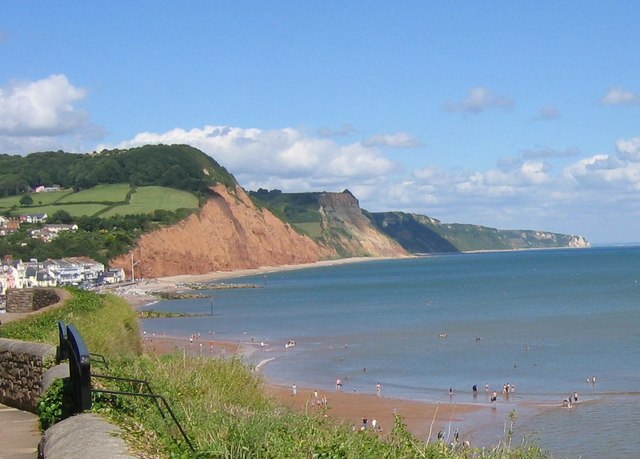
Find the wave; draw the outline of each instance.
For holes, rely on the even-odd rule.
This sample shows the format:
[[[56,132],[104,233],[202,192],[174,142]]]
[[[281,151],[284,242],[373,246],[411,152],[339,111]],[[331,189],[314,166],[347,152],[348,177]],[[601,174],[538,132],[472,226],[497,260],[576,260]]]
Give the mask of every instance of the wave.
[[[263,367],[268,363],[276,359],[277,358],[273,357],[271,358],[265,359],[261,361],[255,366],[254,371],[257,372],[261,371],[262,367]]]

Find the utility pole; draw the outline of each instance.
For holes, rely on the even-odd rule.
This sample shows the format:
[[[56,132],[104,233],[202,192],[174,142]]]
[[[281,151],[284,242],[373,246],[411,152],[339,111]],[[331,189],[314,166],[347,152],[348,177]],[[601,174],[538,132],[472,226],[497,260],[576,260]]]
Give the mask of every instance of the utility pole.
[[[131,253],[131,281],[132,283],[135,282],[134,267],[141,261],[139,260],[134,263],[134,260],[133,253]]]

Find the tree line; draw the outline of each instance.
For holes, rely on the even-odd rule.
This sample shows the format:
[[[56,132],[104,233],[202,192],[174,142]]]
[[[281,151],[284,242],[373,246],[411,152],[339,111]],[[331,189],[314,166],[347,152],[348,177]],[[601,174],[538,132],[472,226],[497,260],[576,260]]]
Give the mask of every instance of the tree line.
[[[69,153],[61,151],[32,153],[24,157],[4,154],[0,155],[0,197],[11,196],[25,193],[39,186],[51,186],[56,185],[78,191],[102,184],[129,183],[135,186],[164,186],[201,194],[205,194],[210,186],[215,183],[222,183],[228,186],[236,184],[235,178],[213,159],[199,150],[187,145],[148,145],[141,147],[123,150],[104,150],[98,153],[87,154]]]

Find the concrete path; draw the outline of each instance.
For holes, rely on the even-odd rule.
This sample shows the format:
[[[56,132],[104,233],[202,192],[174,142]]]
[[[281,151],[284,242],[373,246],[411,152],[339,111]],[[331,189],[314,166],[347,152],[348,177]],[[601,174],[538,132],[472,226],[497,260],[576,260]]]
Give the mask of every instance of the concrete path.
[[[41,434],[38,428],[38,420],[37,415],[0,404],[0,459],[33,459],[37,458],[37,450],[38,444],[41,438]]]

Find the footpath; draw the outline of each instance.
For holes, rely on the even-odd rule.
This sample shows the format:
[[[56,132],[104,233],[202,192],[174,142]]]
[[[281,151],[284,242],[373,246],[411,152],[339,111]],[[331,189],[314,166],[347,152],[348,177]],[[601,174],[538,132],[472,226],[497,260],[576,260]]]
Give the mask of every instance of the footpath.
[[[41,434],[38,428],[38,419],[35,414],[23,411],[0,404],[0,459],[33,459],[37,458],[37,449],[41,438]]]

